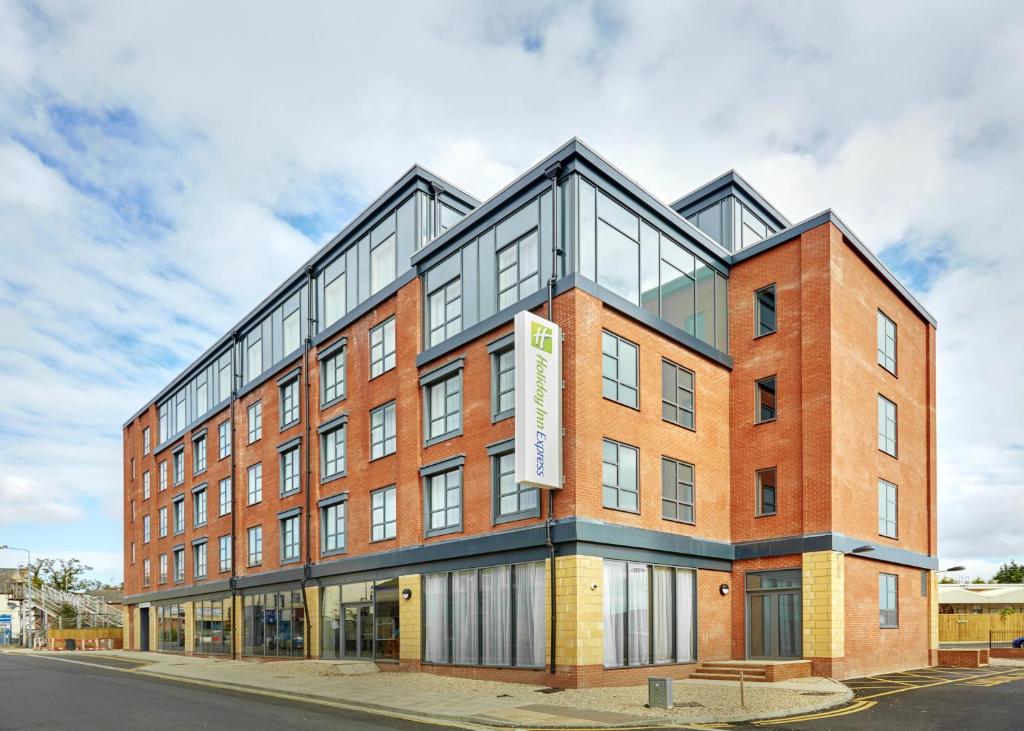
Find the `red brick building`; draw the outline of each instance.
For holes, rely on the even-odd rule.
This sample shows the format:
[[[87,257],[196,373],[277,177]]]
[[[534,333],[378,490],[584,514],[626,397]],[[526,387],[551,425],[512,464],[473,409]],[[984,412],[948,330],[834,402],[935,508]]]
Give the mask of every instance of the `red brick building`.
[[[124,425],[126,647],[255,658],[356,657],[395,667],[560,686],[637,683],[650,674],[688,676],[702,660],[807,658],[818,673],[842,677],[929,665],[936,649],[935,322],[831,210],[793,225],[739,176],[730,172],[667,207],[580,142],[572,140],[487,201],[482,202],[415,166]],[[514,315],[527,308],[562,327],[563,487],[546,492],[514,484]]]

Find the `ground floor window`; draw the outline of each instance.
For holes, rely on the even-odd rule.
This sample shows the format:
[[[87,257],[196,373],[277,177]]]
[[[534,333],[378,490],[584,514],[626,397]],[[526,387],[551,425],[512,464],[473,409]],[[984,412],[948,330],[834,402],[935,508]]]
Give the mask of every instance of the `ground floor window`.
[[[432,574],[423,577],[424,613],[423,617],[424,661],[432,663],[521,667],[543,667],[545,632],[545,564],[538,562]]]
[[[606,667],[615,667],[690,662],[694,662],[695,570],[616,561],[604,561],[604,663]]]
[[[244,631],[243,655],[255,656],[304,657],[305,611],[301,590],[287,591],[244,596]]]
[[[178,604],[172,605],[158,605],[156,609],[158,642],[157,649],[162,652],[185,652],[185,613],[182,605]]]
[[[194,603],[194,652],[198,654],[209,654],[230,655],[232,650],[232,600],[228,598],[199,601]]]
[[[337,586],[325,586],[322,591],[323,600],[322,613],[322,657],[397,661],[399,657],[399,590],[397,577],[388,580],[356,582]]]

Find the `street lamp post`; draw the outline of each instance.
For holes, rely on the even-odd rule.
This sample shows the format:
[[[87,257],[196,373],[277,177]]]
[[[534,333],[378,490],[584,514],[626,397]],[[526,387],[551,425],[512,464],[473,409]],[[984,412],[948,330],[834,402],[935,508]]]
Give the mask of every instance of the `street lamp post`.
[[[23,646],[27,648],[31,646],[32,636],[31,618],[32,614],[31,596],[32,588],[31,565],[32,563],[31,554],[28,549],[16,547],[8,545],[0,545],[0,550],[12,550],[25,552],[27,556],[27,563],[25,567],[27,574],[24,597],[22,603],[22,616],[21,620],[22,642]]]

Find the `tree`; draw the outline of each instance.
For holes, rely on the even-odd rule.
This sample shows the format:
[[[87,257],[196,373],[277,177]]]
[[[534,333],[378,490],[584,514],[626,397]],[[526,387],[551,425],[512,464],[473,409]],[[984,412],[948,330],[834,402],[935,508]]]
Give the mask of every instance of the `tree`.
[[[1018,564],[1015,560],[1011,559],[1009,563],[1002,564],[1000,568],[995,574],[993,578],[993,583],[1012,584],[1024,584],[1024,565]]]
[[[938,583],[941,584],[957,584],[956,580],[948,576],[943,576]]]

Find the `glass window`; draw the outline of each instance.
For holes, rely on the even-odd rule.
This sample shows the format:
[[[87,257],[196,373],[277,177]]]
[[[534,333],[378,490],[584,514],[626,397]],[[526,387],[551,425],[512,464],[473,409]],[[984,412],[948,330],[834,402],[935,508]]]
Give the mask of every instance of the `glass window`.
[[[193,493],[193,502],[194,526],[198,527],[207,523],[207,491],[204,489]]]
[[[763,288],[755,292],[755,337],[757,337],[776,332],[776,288],[774,284]]]
[[[346,546],[346,524],[347,502],[343,501],[323,508],[321,514],[323,537],[323,545],[322,549],[324,553],[344,551]]]
[[[184,532],[185,521],[184,500],[184,495],[181,498],[174,501],[173,506],[174,534],[180,534]]]
[[[219,572],[225,572],[230,571],[232,563],[231,535],[227,535],[219,537]]]
[[[284,315],[282,322],[282,343],[284,356],[297,350],[301,345],[300,322],[300,312],[296,302],[296,309]]]
[[[143,495],[142,493],[143,500],[149,499],[151,494],[150,483],[150,473],[148,470],[143,473]]]
[[[262,405],[260,400],[249,406],[247,411],[248,417],[248,442],[252,443],[261,438],[262,434]]]
[[[602,393],[604,397],[638,409],[638,346],[607,331],[602,331]]]
[[[597,282],[634,304],[639,305],[639,218],[599,191],[597,197]]]
[[[247,496],[248,504],[251,505],[261,502],[262,498],[262,466],[260,462],[249,467],[247,471]]]
[[[375,409],[371,413],[371,460],[375,459],[394,453],[396,449],[396,408],[395,403],[391,402]]]
[[[604,564],[604,587],[603,604],[604,626],[604,663],[606,667],[617,667],[693,661],[695,572],[691,570],[606,560]]]
[[[343,270],[332,280],[326,283],[324,289],[324,316],[323,329],[332,324],[345,315],[346,307],[346,274]]]
[[[543,667],[545,658],[545,567],[543,562],[432,574],[423,576],[423,611],[424,661],[430,663],[511,667]]]
[[[207,575],[207,543],[205,542],[193,546],[194,579],[205,579]]]
[[[281,467],[281,484],[280,491],[282,495],[289,494],[296,492],[301,488],[299,461],[299,448],[297,446],[280,453]]]
[[[185,648],[184,638],[185,632],[185,614],[182,605],[158,605],[152,609],[156,615],[156,624],[158,637],[157,644],[157,650],[161,652],[184,652]]]
[[[325,405],[344,398],[346,393],[346,369],[347,346],[320,361],[321,399],[321,404]]]
[[[662,515],[664,519],[688,523],[694,523],[694,467],[690,464],[663,457],[662,462]]]
[[[262,562],[262,526],[249,527],[247,532],[248,536],[248,566],[259,566]]]
[[[172,455],[173,479],[175,485],[180,485],[184,480],[184,450],[182,447]]]
[[[194,626],[194,653],[201,655],[230,655],[232,651],[231,643],[232,631],[231,619],[232,611],[232,599],[227,598],[193,602]]]
[[[166,460],[159,463],[159,490],[162,491],[166,490],[168,486],[168,466]]]
[[[693,372],[664,359],[662,365],[662,418],[666,421],[682,426],[689,429],[694,429],[695,422],[694,401],[694,376]]]
[[[262,342],[262,338],[253,340],[248,344],[246,354],[247,376],[247,380],[251,381],[256,377],[262,373],[262,363],[263,359]]]
[[[896,324],[879,309],[877,316],[877,363],[893,374],[896,375],[897,341]]]
[[[604,507],[630,511],[638,511],[638,449],[612,440],[606,439],[603,442],[602,485]]]
[[[772,376],[757,381],[755,389],[756,400],[755,409],[755,423],[762,423],[772,421],[776,418],[777,411],[776,402],[776,377]]]
[[[171,435],[172,431],[170,423],[170,406],[169,402],[165,402],[158,407],[158,419],[159,437],[160,443],[165,442]]]
[[[461,494],[462,490],[462,470],[459,468],[426,478],[426,495],[427,535],[450,532],[461,530],[462,520]]]
[[[396,236],[393,232],[373,248],[370,255],[371,273],[371,294],[378,292],[393,281],[396,275]]]
[[[219,515],[226,515],[231,512],[232,502],[231,477],[220,480],[219,485]]]
[[[146,426],[143,430],[143,456],[148,455],[150,451],[150,428]]]
[[[167,554],[161,554],[159,557],[159,583],[167,583],[168,579],[168,559]]]
[[[205,435],[193,441],[193,475],[198,474],[206,470],[207,462],[206,438]]]
[[[294,561],[300,559],[299,528],[299,515],[294,515],[280,520],[281,528],[281,558],[282,562]]]
[[[540,511],[539,489],[516,483],[514,479],[515,458],[513,452],[494,456],[492,466],[495,483],[495,519],[499,522],[539,516]]]
[[[882,573],[879,576],[879,627],[884,628],[895,628],[899,627],[898,618],[898,575]]]
[[[218,429],[218,435],[219,459],[223,459],[231,455],[231,450],[230,419],[219,424]]]
[[[346,446],[347,424],[342,424],[321,435],[322,451],[323,456],[322,473],[323,478],[332,477],[344,473],[346,468]]]
[[[894,457],[897,455],[897,409],[895,404],[879,394],[878,399],[878,449]]]
[[[775,515],[777,511],[776,480],[777,476],[775,467],[756,471],[756,516]]]
[[[162,537],[166,537],[168,533],[168,511],[167,507],[161,507],[158,512],[159,536]]]
[[[370,330],[371,379],[376,377],[395,367],[396,359],[396,345],[395,318],[392,317]]]
[[[879,479],[878,484],[879,530],[880,535],[896,539],[898,535],[897,529],[898,525],[897,516],[897,486],[885,480]]]
[[[535,230],[519,240],[510,244],[499,251],[497,256],[498,309],[501,310],[514,304],[540,288],[539,266],[539,238]]]
[[[281,410],[280,419],[282,428],[299,421],[299,396],[298,377],[284,384],[280,388],[280,396]]]
[[[426,439],[428,443],[447,438],[458,433],[461,429],[461,371],[443,380],[431,384],[425,387],[425,399],[427,430]]]
[[[143,543],[145,544],[150,542],[151,536],[151,521],[149,515],[145,515],[143,518]]]
[[[306,615],[301,590],[293,590],[263,594],[248,595],[243,598],[243,654],[249,656],[286,657],[300,658],[304,656]]]
[[[151,568],[150,559],[143,559],[143,587],[149,587],[151,582]]]
[[[492,357],[493,391],[492,416],[495,421],[514,415],[515,395],[515,355],[513,347],[494,353]]]
[[[180,548],[173,551],[174,581],[176,582],[180,582],[184,581],[185,571],[185,553],[184,548]]]
[[[447,284],[430,293],[428,297],[429,331],[429,345],[434,346],[462,331],[462,315],[461,278],[456,278]]]
[[[396,536],[396,489],[394,485],[371,492],[371,540],[375,541],[393,538]]]
[[[230,353],[221,357],[218,367],[218,385],[219,393],[218,398],[221,402],[226,400],[231,396],[232,388],[231,357]]]

